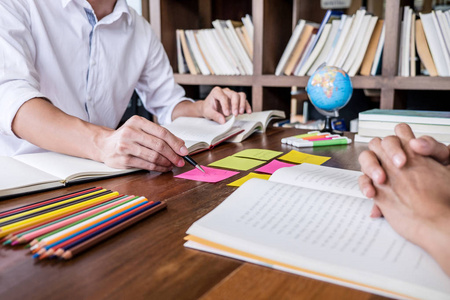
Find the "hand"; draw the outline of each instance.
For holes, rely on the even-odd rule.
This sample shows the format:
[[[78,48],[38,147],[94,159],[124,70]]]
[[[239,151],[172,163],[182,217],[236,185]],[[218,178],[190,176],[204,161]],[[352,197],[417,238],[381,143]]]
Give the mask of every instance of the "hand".
[[[398,137],[392,137],[401,147],[405,155],[406,161],[401,168],[392,164],[392,156],[381,140],[377,138],[370,143],[370,148],[372,152],[378,159],[384,171],[385,176],[383,184],[373,181],[376,192],[374,199],[376,205],[380,210],[385,218],[396,231],[405,238],[423,248],[433,256],[446,272],[450,275],[450,165],[446,166],[429,157],[417,154],[410,145],[411,135],[402,135],[400,131]],[[365,162],[361,160],[362,168],[366,167]]]
[[[216,87],[214,87],[203,103],[201,115],[206,118],[213,120],[221,124],[225,123],[226,119],[224,119],[232,114],[236,116],[239,114],[247,113],[251,113],[251,108],[249,102],[247,101],[245,93],[240,92],[240,93],[235,92],[227,88],[223,89]]]
[[[450,158],[450,149],[443,144],[439,143],[429,136],[424,136],[416,139],[413,134],[409,126],[405,124],[398,124],[395,129],[398,136],[407,137],[409,141],[409,145],[414,152],[420,155],[432,157],[437,161],[445,165],[449,164]],[[376,191],[373,185],[373,181],[381,184],[385,182],[386,175],[375,154],[371,151],[365,151],[360,155],[359,160],[362,167],[362,171],[366,174],[359,179],[360,188],[366,197],[372,198],[376,195]],[[382,144],[385,151],[393,164],[400,168],[406,163],[406,156],[398,138],[393,136],[383,139]],[[370,216],[375,218],[381,216],[381,213],[375,205]]]
[[[170,171],[173,166],[183,167],[184,161],[181,156],[187,155],[188,151],[184,144],[184,141],[176,137],[166,129],[144,118],[137,116],[133,116],[122,126],[116,130],[110,130],[97,141],[100,149],[101,156],[98,160],[103,162],[110,167],[121,168],[137,168],[162,172]]]

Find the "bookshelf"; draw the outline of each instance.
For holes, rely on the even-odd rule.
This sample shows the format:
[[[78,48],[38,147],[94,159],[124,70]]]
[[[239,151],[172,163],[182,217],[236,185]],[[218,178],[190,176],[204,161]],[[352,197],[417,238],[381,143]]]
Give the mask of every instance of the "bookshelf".
[[[251,88],[252,93],[252,106],[255,111],[270,109],[283,109],[288,113],[290,104],[290,86],[304,88],[308,82],[309,76],[298,77],[294,76],[274,76],[275,69],[295,25],[300,18],[320,23],[325,13],[320,7],[320,1],[292,0],[156,0],[143,0],[143,13],[149,20],[154,30],[162,42],[174,71],[176,81],[187,89],[204,85],[235,86],[243,86]],[[247,13],[252,16],[254,25],[254,43],[253,76],[228,76],[177,74],[176,47],[175,29],[191,29],[210,28],[212,20],[219,19],[229,19],[238,20]],[[379,107],[385,109],[404,108],[405,90],[435,90],[450,91],[450,77],[430,77],[426,76],[406,77],[397,76],[400,18],[403,5],[411,5],[411,1],[391,0],[386,0],[385,7],[386,40],[383,57],[382,72],[381,76],[353,76],[352,81],[354,89],[371,89],[380,90],[380,98]],[[361,1],[354,0],[348,12],[352,13],[361,6]],[[371,11],[374,1],[380,0],[368,0],[367,10],[379,15],[375,8]]]

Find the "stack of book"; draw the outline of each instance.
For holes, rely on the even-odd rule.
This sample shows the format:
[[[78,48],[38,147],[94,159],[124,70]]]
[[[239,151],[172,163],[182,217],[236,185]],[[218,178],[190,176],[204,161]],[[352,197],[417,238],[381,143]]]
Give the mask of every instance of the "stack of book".
[[[253,75],[253,24],[250,16],[247,15],[242,18],[242,22],[227,20],[216,20],[212,22],[213,28],[209,29],[191,30],[184,30],[180,29],[176,30],[178,70],[179,74],[188,73],[195,75],[199,74],[206,75]]]
[[[394,129],[397,124],[402,123],[406,123],[410,125],[416,137],[428,135],[445,144],[450,144],[450,112],[438,111],[423,111],[401,110],[393,110],[373,109],[359,113],[358,133],[355,137],[355,141],[360,142],[368,142],[374,137],[378,137],[382,138],[391,135],[395,134]]]
[[[354,76],[359,73],[366,76],[378,74],[384,40],[384,21],[367,13],[365,9],[361,9],[351,16],[330,10],[326,14],[320,25],[303,20],[299,20],[276,68],[275,75],[283,75],[310,76],[320,66],[324,64],[340,67],[350,75]]]
[[[450,11],[445,12],[438,10],[427,13],[420,13],[420,18],[416,20],[416,14],[410,6],[405,6],[403,10],[403,18],[401,28],[401,34],[400,38],[398,72],[399,76],[408,77],[417,75],[416,60],[416,50],[423,67],[419,72],[426,75],[435,76],[450,76]]]

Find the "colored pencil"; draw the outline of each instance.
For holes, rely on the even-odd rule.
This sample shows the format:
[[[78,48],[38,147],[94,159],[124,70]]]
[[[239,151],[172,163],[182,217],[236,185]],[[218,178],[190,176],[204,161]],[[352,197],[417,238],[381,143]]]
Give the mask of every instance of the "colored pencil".
[[[106,199],[97,203],[94,203],[85,207],[80,208],[71,212],[67,214],[62,215],[61,217],[50,220],[27,227],[21,230],[16,231],[12,234],[7,235],[4,240],[13,239],[19,237],[23,234],[25,234],[40,229],[71,217],[84,212],[92,209],[98,206],[101,206],[112,201],[113,203],[116,199],[110,200],[111,199]],[[119,198],[120,196],[116,197]]]
[[[149,201],[145,197],[141,197],[137,199],[113,209],[112,210],[85,221],[69,228],[48,237],[42,240],[36,245],[30,249],[34,252],[47,245],[52,244],[74,233],[84,229],[90,226],[108,218],[118,213],[127,209],[132,206],[144,201]]]
[[[54,244],[46,246],[44,251],[38,252],[41,253],[39,257],[41,259],[54,254],[56,249],[59,248],[74,246],[79,243],[93,236],[103,230],[107,227],[112,227],[122,222],[128,218],[140,213],[153,206],[155,202],[142,202],[119,213],[111,217],[82,230],[71,235],[59,241]]]
[[[45,234],[33,240],[30,244],[32,246],[31,250],[34,250],[33,246],[42,241],[47,241],[51,236],[56,237],[58,233],[64,234],[64,232],[68,232],[69,230],[78,228],[83,225],[78,224],[85,224],[90,221],[98,219],[97,216],[105,215],[118,207],[139,199],[143,197],[129,196],[130,198],[123,201],[114,201],[113,206],[102,210],[92,215],[75,222],[62,227],[51,232]]]
[[[155,206],[154,206],[146,211],[131,218],[99,234],[94,237],[87,240],[82,243],[77,245],[61,254],[61,258],[67,260],[72,258],[76,255],[88,249],[104,240],[136,223],[145,218],[153,214],[166,207],[166,202],[162,202]]]
[[[68,207],[55,211],[42,215],[2,227],[0,227],[0,238],[1,238],[9,234],[27,227],[33,225],[49,220],[53,220],[62,216],[62,215],[70,213],[82,207],[86,207],[93,203],[97,203],[107,198],[112,198],[117,196],[119,194],[116,192],[112,192],[112,193],[84,202]]]
[[[74,224],[78,221],[82,220],[88,217],[95,215],[95,214],[106,210],[118,204],[126,201],[133,198],[133,196],[124,196],[119,198],[115,201],[109,201],[109,204],[101,205],[96,208],[89,210],[85,211],[82,213],[75,216],[70,216],[70,217],[45,227],[20,236],[18,240],[11,245],[14,245],[20,243],[25,243],[43,235],[49,233],[66,226]]]
[[[73,203],[77,203],[84,199],[88,200],[93,198],[92,197],[104,195],[106,193],[112,192],[105,189],[101,190],[95,191],[90,193],[75,197],[63,200],[59,202],[50,204],[29,210],[5,217],[0,220],[0,227],[4,226],[3,224],[11,220],[14,220],[41,212],[42,211],[47,211],[52,208],[57,207],[63,207],[63,205]]]
[[[18,213],[18,212],[22,212],[30,209],[42,206],[47,204],[52,203],[69,198],[70,198],[91,192],[96,190],[103,189],[100,187],[94,187],[67,194],[53,198],[48,199],[37,202],[12,209],[0,212],[0,217],[3,217]]]

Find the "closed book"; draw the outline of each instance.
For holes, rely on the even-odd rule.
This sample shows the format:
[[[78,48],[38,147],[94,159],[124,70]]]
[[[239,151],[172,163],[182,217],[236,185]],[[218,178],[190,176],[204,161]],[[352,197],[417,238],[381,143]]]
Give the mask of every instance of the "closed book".
[[[332,48],[326,60],[326,65],[331,66],[335,66],[337,65],[337,61],[339,58],[339,53],[340,53],[347,38],[347,36],[352,25],[354,18],[354,16],[349,16],[343,15],[342,17],[341,24],[341,28],[338,35],[337,34],[337,38],[333,44]]]
[[[422,19],[417,19],[415,28],[416,32],[416,44],[417,52],[421,61],[425,67],[431,77],[438,76],[438,74],[433,58],[431,54],[425,34],[422,23]]]
[[[359,9],[356,13],[348,34],[345,40],[342,48],[339,54],[338,59],[334,65],[340,68],[342,68],[343,67],[346,60],[354,46],[358,33],[361,28],[366,11],[363,9]]]
[[[206,62],[205,63],[204,57],[200,49],[194,34],[194,30],[185,30],[186,39],[193,56],[194,59],[202,75],[210,75],[211,73]]]
[[[343,67],[344,71],[348,72],[350,76],[354,76],[360,67],[365,53],[378,17],[368,15],[364,16],[360,31],[358,33],[357,39]]]
[[[436,18],[434,12],[430,12],[432,13],[424,14],[420,13],[420,16],[425,34],[429,47],[432,56],[439,76],[450,76],[450,71],[447,65],[448,57],[448,53],[444,52],[444,49],[441,44],[442,36],[440,31],[435,25],[434,19]]]
[[[378,20],[373,31],[370,41],[361,66],[360,74],[364,76],[370,76],[370,73],[371,67],[375,58],[378,42],[379,42],[383,26],[384,20]]]
[[[282,75],[287,63],[292,56],[293,51],[297,44],[301,35],[303,29],[306,22],[305,20],[299,20],[288,42],[276,68],[275,75],[280,76],[278,75]]]
[[[386,28],[384,23],[383,26],[379,41],[377,47],[374,60],[371,68],[370,75],[374,76],[380,74],[381,72],[381,67],[382,55],[384,47],[385,38],[385,34]]]
[[[332,20],[331,26],[332,24],[332,26],[329,34],[325,44],[322,49],[319,55],[309,70],[308,69],[307,75],[310,76],[318,69],[318,67],[324,64],[328,55],[329,54],[335,39],[339,31],[340,23],[341,25],[341,20]]]
[[[193,57],[193,55],[188,45],[185,34],[184,30],[179,30],[180,38],[181,43],[184,57],[185,57],[188,68],[190,73],[194,75],[200,74],[198,68],[195,63]]]
[[[395,135],[395,129],[368,128],[364,127],[358,127],[358,135],[366,137],[376,137],[383,138],[390,135]],[[414,133],[415,137],[427,136],[431,136],[439,142],[448,144],[450,141],[450,126],[446,127],[448,133],[423,132],[422,131],[414,130],[413,127],[414,124],[410,124],[411,127]]]
[[[307,23],[302,30],[300,38],[295,47],[289,60],[288,61],[284,70],[284,74],[287,75],[291,75],[293,72],[296,65],[302,54],[307,46],[312,34],[313,34],[314,29],[317,29],[317,24]]]
[[[399,110],[377,109],[373,109],[359,113],[359,121],[381,121],[398,122],[426,124],[445,125],[450,125],[450,112],[442,111],[432,111],[410,110]]]

